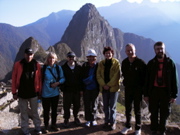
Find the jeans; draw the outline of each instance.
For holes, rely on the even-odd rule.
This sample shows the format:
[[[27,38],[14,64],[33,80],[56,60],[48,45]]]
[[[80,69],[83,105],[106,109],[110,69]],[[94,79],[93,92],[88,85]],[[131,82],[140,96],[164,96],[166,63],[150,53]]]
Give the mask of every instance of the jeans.
[[[116,123],[115,118],[116,120],[116,109],[117,101],[119,93],[120,92],[112,92],[104,90],[102,93],[103,99],[103,103],[104,107],[103,108],[105,115],[105,123],[115,124]]]
[[[58,96],[47,98],[42,98],[42,103],[44,112],[43,113],[44,121],[44,125],[47,126],[49,125],[49,120],[50,108],[51,110],[51,124],[54,125],[56,124],[57,114],[57,109],[59,98],[59,94]]]

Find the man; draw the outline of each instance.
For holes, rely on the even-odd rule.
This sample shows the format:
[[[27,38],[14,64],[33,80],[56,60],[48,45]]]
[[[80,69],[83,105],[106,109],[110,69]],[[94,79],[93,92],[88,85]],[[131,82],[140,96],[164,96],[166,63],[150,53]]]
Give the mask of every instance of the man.
[[[74,121],[77,126],[81,125],[80,124],[80,121],[77,116],[80,108],[80,99],[82,92],[82,85],[81,70],[81,66],[76,63],[75,58],[76,56],[74,52],[70,52],[68,53],[67,54],[67,61],[62,67],[65,78],[66,79],[63,87],[63,100],[64,118],[64,127],[68,128],[69,127],[69,123],[70,113],[71,104],[73,104],[73,109]]]
[[[35,126],[35,130],[38,135],[41,134],[42,134],[40,127],[41,121],[38,114],[37,109],[38,105],[37,100],[38,102],[38,95],[40,94],[41,90],[41,68],[37,61],[33,59],[34,53],[32,49],[31,48],[27,48],[26,50],[25,48],[25,58],[15,63],[13,68],[12,79],[12,91],[13,97],[15,100],[19,98],[18,103],[20,109],[21,117],[21,128],[24,134],[25,135],[30,135],[28,127],[29,123],[28,111],[28,107],[30,107],[32,119]]]
[[[144,93],[144,98],[146,102],[149,101],[149,110],[151,114],[151,125],[150,127],[152,131],[152,134],[156,134],[159,130],[160,134],[165,135],[166,127],[166,121],[170,113],[170,104],[175,102],[177,97],[178,88],[177,84],[178,84],[176,69],[176,67],[174,63],[170,58],[166,56],[165,51],[165,44],[162,42],[156,42],[154,45],[154,50],[156,55],[153,59],[148,62],[147,68],[147,72],[146,87]],[[160,116],[160,118],[158,121],[158,116]]]
[[[126,123],[125,128],[120,132],[123,134],[127,134],[128,131],[132,130],[132,128],[130,124],[131,116],[132,104],[134,101],[134,109],[136,122],[135,125],[135,133],[136,135],[140,135],[141,133],[141,109],[142,93],[145,80],[146,66],[145,62],[137,57],[136,54],[135,46],[131,43],[129,43],[128,45],[127,43],[125,50],[127,57],[122,62],[122,74],[124,78],[123,83],[125,87],[125,99],[126,117]]]

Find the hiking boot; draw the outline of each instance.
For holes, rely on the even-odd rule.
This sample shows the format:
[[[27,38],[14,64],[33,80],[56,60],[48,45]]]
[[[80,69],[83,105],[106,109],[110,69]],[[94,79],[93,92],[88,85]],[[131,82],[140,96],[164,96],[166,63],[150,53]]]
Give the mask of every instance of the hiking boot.
[[[42,131],[40,130],[35,130],[36,135],[42,135]]]
[[[77,118],[75,118],[75,121],[74,121],[77,126],[81,125],[81,123],[79,119]]]
[[[152,130],[154,131],[151,131],[152,135],[157,135],[157,131],[156,130]]]
[[[44,128],[44,132],[47,133],[49,132],[49,130],[48,126],[45,126]]]
[[[106,122],[103,126],[104,130],[105,129],[109,128],[109,124],[107,123]]]
[[[63,126],[66,128],[69,128],[69,121],[70,120],[66,119],[65,118]]]
[[[51,129],[54,131],[60,131],[60,127],[59,129],[56,125],[51,125]]]
[[[127,134],[128,132],[128,131],[132,130],[132,127],[128,128],[126,127],[120,132],[123,134]]]

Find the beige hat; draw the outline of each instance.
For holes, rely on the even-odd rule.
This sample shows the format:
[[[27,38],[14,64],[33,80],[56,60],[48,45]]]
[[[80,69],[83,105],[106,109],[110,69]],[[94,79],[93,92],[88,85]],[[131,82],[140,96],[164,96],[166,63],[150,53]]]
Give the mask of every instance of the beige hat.
[[[85,56],[93,56],[97,57],[97,55],[94,49],[89,49],[87,55]]]

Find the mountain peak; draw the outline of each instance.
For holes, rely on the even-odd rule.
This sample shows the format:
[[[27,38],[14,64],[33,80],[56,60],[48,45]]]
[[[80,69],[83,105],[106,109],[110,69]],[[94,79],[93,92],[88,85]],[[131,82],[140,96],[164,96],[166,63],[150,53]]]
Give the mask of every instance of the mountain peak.
[[[102,54],[103,47],[108,46],[110,46],[115,49],[118,50],[116,47],[116,43],[114,35],[114,31],[112,27],[109,24],[99,13],[96,8],[93,4],[87,3],[78,10],[73,17],[73,18],[69,24],[60,42],[62,43],[66,43],[76,54],[78,57],[85,58],[86,54],[88,49],[92,48],[96,50],[97,53]],[[102,56],[104,55],[98,55],[99,59],[100,59],[104,58]]]
[[[76,12],[76,16],[87,18],[91,18],[96,16],[100,16],[100,15],[96,8],[93,4],[89,3],[88,3],[84,5],[80,8],[81,9]]]

